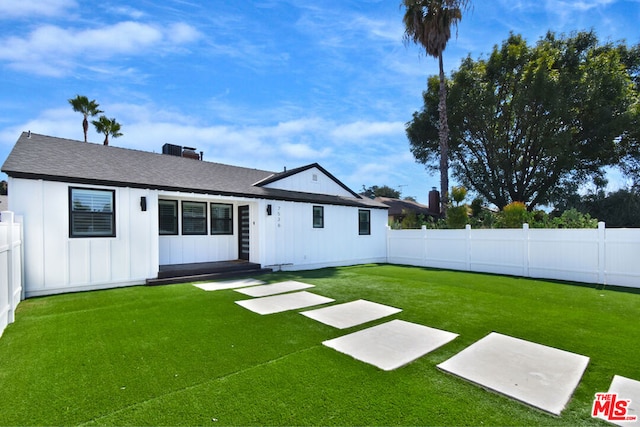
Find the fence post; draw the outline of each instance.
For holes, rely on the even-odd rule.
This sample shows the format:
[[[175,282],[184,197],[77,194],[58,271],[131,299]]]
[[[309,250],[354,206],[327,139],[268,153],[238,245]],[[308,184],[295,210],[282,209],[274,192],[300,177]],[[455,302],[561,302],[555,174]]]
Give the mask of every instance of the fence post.
[[[421,228],[423,242],[422,247],[422,265],[426,267],[427,265],[427,257],[428,251],[427,244],[428,246],[427,234],[427,230],[426,225],[422,225]]]
[[[6,223],[7,225],[7,241],[8,245],[7,254],[7,268],[6,272],[7,276],[7,299],[8,303],[7,324],[12,324],[15,320],[15,315],[14,313],[15,309],[13,301],[14,288],[13,260],[14,236],[13,238],[14,213],[10,211],[3,211],[1,214],[1,222]]]
[[[471,271],[471,259],[472,255],[471,234],[471,226],[470,224],[466,224],[465,229],[466,251],[466,260],[465,258],[466,271]]]
[[[386,236],[385,234],[386,240],[386,262],[389,263],[389,249],[391,237],[390,234],[391,227],[387,224],[388,225],[385,225]]]
[[[522,227],[523,231],[523,277],[529,277],[529,264],[530,260],[529,253],[529,224],[524,222]]]
[[[605,223],[601,221],[602,222],[598,222],[598,280],[598,284],[606,285],[606,258],[606,247],[605,249],[606,242]]]

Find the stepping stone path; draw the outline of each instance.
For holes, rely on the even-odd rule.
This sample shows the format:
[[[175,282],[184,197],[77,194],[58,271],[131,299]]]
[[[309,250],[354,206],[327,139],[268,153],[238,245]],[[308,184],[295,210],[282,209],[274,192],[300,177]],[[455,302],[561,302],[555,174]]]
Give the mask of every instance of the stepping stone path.
[[[305,289],[313,287],[315,286],[313,285],[295,281],[286,281],[268,285],[254,286],[247,288],[236,289],[236,292],[242,293],[249,296],[256,297],[260,297],[267,296]]]
[[[250,310],[262,315],[271,314],[319,305],[329,303],[336,300],[304,291],[299,292],[289,293],[263,297],[250,300],[246,300],[236,301],[236,303]]]
[[[351,356],[358,360],[368,363],[387,371],[399,368],[447,343],[456,338],[456,334],[397,319],[379,325],[355,332],[341,337],[323,342],[324,345]]]
[[[635,417],[634,421],[619,420],[609,421],[615,424],[622,426],[640,426],[640,381],[638,381],[627,378],[621,376],[615,375],[607,393],[616,393],[619,400],[620,399],[630,399],[631,401],[627,407],[627,413],[625,418],[631,419],[631,418]],[[603,419],[607,419],[603,416],[599,417]]]
[[[493,332],[463,350],[437,366],[441,370],[462,378],[482,387],[559,416],[571,398],[589,362],[588,357]],[[326,346],[387,371],[399,368],[450,342],[459,335],[453,333],[397,319],[322,342]],[[288,281],[265,285],[262,281],[247,279],[232,281],[196,284],[201,290],[212,291],[231,289],[256,298],[236,301],[236,304],[262,315],[271,314],[332,303],[333,299],[302,290],[314,286],[300,282]],[[363,300],[349,302],[301,312],[304,316],[339,329],[354,327],[401,312],[401,309]],[[615,375],[608,393],[618,393],[620,399],[630,399],[627,416],[640,418],[640,382]],[[615,422],[622,426],[640,426],[640,420]]]
[[[571,397],[580,380],[589,361],[587,357],[493,332],[439,365],[438,368],[500,393],[511,397],[555,415],[559,415]]]
[[[385,317],[395,314],[402,311],[401,309],[380,304],[364,300],[358,300],[350,302],[313,310],[302,312],[301,314],[322,323],[341,329],[349,328],[355,326]]]
[[[235,289],[245,287],[260,285],[264,284],[266,282],[260,280],[252,279],[245,279],[243,280],[236,280],[219,282],[194,284],[194,286],[206,291],[215,291],[220,290]]]

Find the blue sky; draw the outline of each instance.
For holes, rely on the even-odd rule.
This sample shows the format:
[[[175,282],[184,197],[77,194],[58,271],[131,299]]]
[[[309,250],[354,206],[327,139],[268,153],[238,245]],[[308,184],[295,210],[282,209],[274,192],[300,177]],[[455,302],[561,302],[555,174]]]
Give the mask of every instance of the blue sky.
[[[205,160],[276,171],[318,162],[355,191],[374,185],[389,185],[426,204],[428,191],[440,182],[413,159],[404,131],[405,124],[420,107],[427,77],[437,73],[437,61],[424,55],[417,46],[404,46],[400,0],[242,0],[122,0],[0,0],[0,163],[4,161],[22,131],[82,140],[81,114],[74,113],[66,100],[80,94],[96,100],[106,115],[117,119],[125,136],[112,140],[111,145],[159,152],[164,143],[192,146],[203,151]],[[561,33],[593,28],[602,41],[625,39],[629,45],[640,42],[640,0],[583,0],[579,1],[525,0],[476,0],[458,28],[458,39],[452,38],[445,52],[445,69],[454,70],[465,56],[480,57],[508,37],[510,31],[521,34],[532,44],[549,30]],[[103,138],[90,127],[89,141],[102,144]]]

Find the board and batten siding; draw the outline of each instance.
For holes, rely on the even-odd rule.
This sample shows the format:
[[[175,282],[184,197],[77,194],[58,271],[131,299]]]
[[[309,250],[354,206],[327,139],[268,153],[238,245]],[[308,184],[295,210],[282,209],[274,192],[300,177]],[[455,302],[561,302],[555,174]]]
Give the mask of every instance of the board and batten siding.
[[[298,270],[369,263],[386,262],[386,235],[387,209],[373,209],[331,205],[279,201],[271,202],[265,201],[260,212],[264,217],[261,223],[261,238],[260,253],[263,266],[272,266],[286,270]],[[358,213],[361,208],[371,212],[371,235],[359,235],[358,222]],[[324,228],[313,228],[313,206],[324,206]],[[270,217],[265,214],[267,203],[272,205]]]
[[[12,210],[24,217],[25,280],[25,293],[26,297],[65,292],[108,288],[143,283],[146,279],[157,275],[158,265],[158,217],[156,192],[142,189],[89,185],[80,185],[49,181],[9,178],[11,191],[10,202]],[[95,237],[69,238],[69,187],[98,189],[115,191],[115,215],[116,237]],[[143,196],[147,198],[147,211],[142,211],[140,201]]]
[[[333,180],[317,168],[314,167],[307,170],[302,171],[290,176],[283,178],[271,183],[264,185],[265,188],[270,188],[316,194],[325,194],[349,197],[353,197],[353,194],[348,191]]]

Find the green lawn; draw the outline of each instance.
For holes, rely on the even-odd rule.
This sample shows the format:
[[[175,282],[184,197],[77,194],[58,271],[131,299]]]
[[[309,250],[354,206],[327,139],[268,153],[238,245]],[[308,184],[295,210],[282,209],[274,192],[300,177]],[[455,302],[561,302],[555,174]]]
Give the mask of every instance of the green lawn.
[[[314,284],[313,292],[344,302],[362,298],[404,309],[397,318],[461,334],[456,340],[396,371],[385,372],[323,346],[320,342],[366,327],[362,326],[341,331],[292,312],[261,316],[234,304],[235,300],[249,298],[231,290],[206,292],[189,284],[154,287],[139,287],[29,299],[19,305],[16,322],[8,327],[0,340],[0,425],[551,425],[606,424],[589,416],[595,392],[606,391],[614,374],[640,380],[640,295],[537,280],[386,265],[361,266],[289,273],[276,273],[259,277],[269,282],[293,279]],[[554,417],[471,384],[436,369],[436,365],[493,331],[588,356],[592,359],[579,386],[561,417]]]

